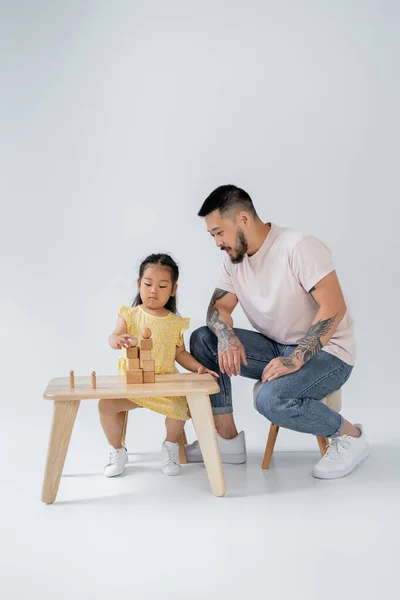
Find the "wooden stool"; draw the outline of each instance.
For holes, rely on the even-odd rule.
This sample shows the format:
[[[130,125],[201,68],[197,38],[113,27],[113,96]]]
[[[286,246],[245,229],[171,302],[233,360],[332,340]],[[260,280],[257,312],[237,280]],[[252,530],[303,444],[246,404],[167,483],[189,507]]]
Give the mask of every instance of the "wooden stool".
[[[72,388],[70,377],[53,379],[49,383],[44,393],[44,398],[53,401],[54,408],[42,490],[42,501],[48,504],[55,502],[72,432],[81,400],[167,396],[186,396],[197,437],[203,457],[212,492],[217,496],[224,496],[226,492],[225,482],[209,395],[219,393],[219,387],[212,376],[208,374],[179,373],[168,375],[156,375],[156,383],[136,384],[127,384],[125,378],[120,376],[97,376],[96,389],[92,388],[91,377],[75,377]],[[121,420],[122,434],[126,436],[127,417],[122,413]],[[183,438],[180,445],[182,449],[185,440]]]
[[[279,426],[271,423],[262,465],[262,469],[267,469],[269,468],[272,455],[279,430]],[[320,401],[336,412],[340,412],[342,407],[341,392],[340,388]],[[320,451],[322,457],[325,453],[328,442],[328,439],[322,436],[316,436]],[[256,408],[256,397],[259,390],[263,384],[261,381],[257,381],[254,386],[253,391],[253,403]]]

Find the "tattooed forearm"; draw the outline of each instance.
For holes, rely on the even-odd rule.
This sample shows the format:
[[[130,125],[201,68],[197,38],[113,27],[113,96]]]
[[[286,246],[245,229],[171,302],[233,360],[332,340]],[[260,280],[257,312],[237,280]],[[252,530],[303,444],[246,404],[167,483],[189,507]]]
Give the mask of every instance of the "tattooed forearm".
[[[232,347],[232,342],[234,339],[236,344],[236,338],[231,327],[226,322],[221,319],[219,311],[216,306],[216,302],[225,296],[229,292],[216,288],[210,302],[207,313],[207,325],[211,331],[213,331],[219,340],[219,349],[223,351],[227,350],[229,346]]]
[[[320,351],[326,342],[322,343],[321,338],[325,337],[330,331],[336,320],[338,315],[333,316],[333,317],[319,321],[311,326],[306,335],[300,341],[297,347],[288,359],[294,358],[301,361],[302,364],[304,364]]]

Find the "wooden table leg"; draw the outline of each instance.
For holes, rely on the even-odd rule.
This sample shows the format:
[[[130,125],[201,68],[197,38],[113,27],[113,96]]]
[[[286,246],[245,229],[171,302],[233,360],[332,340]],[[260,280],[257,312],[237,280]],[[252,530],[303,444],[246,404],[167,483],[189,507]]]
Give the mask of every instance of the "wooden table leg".
[[[56,498],[68,448],[73,428],[80,403],[80,399],[75,401],[54,401],[53,418],[48,449],[41,498],[44,503],[49,504],[53,503]]]
[[[199,394],[186,396],[189,406],[193,424],[199,443],[212,491],[216,496],[221,497],[225,495],[226,491],[226,486],[225,481],[216,434],[213,416],[211,408],[210,399],[208,395]]]
[[[121,440],[121,445],[125,447],[126,443],[126,436],[128,420],[129,411],[124,411],[120,413],[122,425]]]

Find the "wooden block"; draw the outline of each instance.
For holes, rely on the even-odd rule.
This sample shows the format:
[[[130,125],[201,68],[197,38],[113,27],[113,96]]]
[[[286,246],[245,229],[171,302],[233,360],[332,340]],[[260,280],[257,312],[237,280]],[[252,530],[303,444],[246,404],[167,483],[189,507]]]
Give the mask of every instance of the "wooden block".
[[[143,383],[143,370],[141,369],[133,369],[135,370],[130,370],[126,372],[126,380],[127,384],[138,384]]]
[[[123,349],[123,356],[124,356],[129,359],[138,359],[139,357],[139,351],[138,347],[133,348],[131,347]]]
[[[140,340],[140,346],[141,350],[152,350],[153,346],[153,342],[152,339],[144,339]]]
[[[126,360],[126,364],[127,370],[138,369],[140,369],[140,359],[138,358],[131,359],[129,358],[127,359]]]
[[[151,350],[141,350],[140,353],[140,358],[142,362],[145,361],[149,361],[153,360],[152,354]]]
[[[144,371],[143,376],[143,383],[155,383],[155,375],[154,371]]]
[[[155,364],[154,360],[145,360],[147,361],[142,361],[142,365],[143,371],[148,371],[146,372],[153,371],[154,373],[155,369]]]
[[[146,339],[147,339],[151,338],[152,334],[151,330],[148,328],[144,328],[141,332],[141,338]]]

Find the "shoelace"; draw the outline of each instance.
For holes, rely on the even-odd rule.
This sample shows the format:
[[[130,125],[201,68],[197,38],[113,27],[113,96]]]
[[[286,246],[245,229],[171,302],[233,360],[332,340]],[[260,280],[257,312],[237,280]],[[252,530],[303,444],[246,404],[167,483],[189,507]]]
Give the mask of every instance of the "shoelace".
[[[348,436],[338,436],[331,439],[329,445],[327,446],[327,450],[324,458],[331,459],[338,459],[347,448],[349,444],[349,440]]]
[[[119,451],[114,449],[112,450],[110,450],[109,454],[108,465],[110,465],[117,464],[118,460],[118,457]]]

